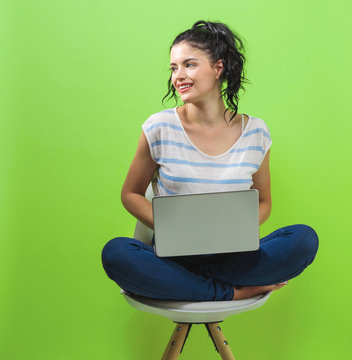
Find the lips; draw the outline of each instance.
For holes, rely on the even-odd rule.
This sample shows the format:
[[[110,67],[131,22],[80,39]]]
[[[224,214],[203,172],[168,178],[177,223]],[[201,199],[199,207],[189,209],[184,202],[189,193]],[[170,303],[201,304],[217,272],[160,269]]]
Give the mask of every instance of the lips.
[[[193,84],[189,83],[181,83],[178,85],[178,89],[180,93],[183,93],[189,90],[191,86],[192,88]]]

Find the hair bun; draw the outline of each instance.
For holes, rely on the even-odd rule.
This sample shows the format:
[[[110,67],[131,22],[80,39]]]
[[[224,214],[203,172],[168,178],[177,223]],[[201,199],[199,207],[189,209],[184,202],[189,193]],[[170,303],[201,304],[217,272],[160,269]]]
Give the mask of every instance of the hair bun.
[[[216,36],[217,39],[219,36],[224,37],[226,40],[230,34],[231,37],[232,33],[232,32],[221,23],[211,22],[200,20],[201,21],[197,21],[192,27],[192,31],[193,30],[203,29],[208,31],[212,34]]]

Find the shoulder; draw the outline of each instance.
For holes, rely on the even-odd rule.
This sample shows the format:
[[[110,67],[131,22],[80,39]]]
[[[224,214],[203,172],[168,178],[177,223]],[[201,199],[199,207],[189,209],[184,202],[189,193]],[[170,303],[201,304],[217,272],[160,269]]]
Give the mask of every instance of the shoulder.
[[[270,131],[268,126],[264,120],[258,117],[248,115],[249,117],[248,123],[245,129],[244,135],[248,136],[256,134],[261,134],[269,139],[271,139]]]
[[[175,108],[173,109],[167,109],[151,115],[144,123],[142,126],[143,131],[149,145],[151,155],[153,159],[157,159],[161,156],[163,147],[165,144],[178,138],[180,131],[182,131]]]
[[[266,153],[271,146],[272,142],[271,135],[268,127],[266,123],[263,119],[254,116],[250,116],[248,123],[244,131],[243,136],[243,141],[248,148],[255,149],[262,153],[262,157],[258,164],[260,164]]]
[[[165,126],[168,124],[172,125],[172,124],[176,125],[177,121],[177,116],[176,112],[174,108],[170,109],[167,109],[151,115],[147,119],[142,126],[143,130],[146,132],[148,132],[154,129]]]

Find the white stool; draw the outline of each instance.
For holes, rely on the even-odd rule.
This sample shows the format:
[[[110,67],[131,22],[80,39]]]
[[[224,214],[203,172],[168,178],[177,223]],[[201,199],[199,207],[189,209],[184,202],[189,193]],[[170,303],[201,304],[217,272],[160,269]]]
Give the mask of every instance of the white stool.
[[[255,309],[263,305],[271,295],[271,291],[266,294],[242,300],[230,301],[215,301],[197,302],[157,300],[135,295],[122,290],[120,291],[130,305],[139,310],[168,318],[177,324],[163,355],[162,360],[172,360],[177,359],[182,350],[192,324],[204,324],[206,327],[212,339],[216,349],[220,354],[221,358],[227,360],[233,360],[235,359],[218,323],[230,316],[243,312]]]

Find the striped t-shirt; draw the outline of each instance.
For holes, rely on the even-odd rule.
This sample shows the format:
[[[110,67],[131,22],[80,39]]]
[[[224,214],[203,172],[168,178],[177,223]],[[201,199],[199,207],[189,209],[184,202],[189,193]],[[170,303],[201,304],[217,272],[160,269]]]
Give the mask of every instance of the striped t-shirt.
[[[142,126],[144,132],[149,145],[151,156],[155,162],[159,165],[153,186],[154,195],[165,195],[228,191],[245,190],[250,188],[253,183],[252,176],[259,168],[271,144],[271,137],[267,126],[262,119],[249,116],[249,120],[240,137],[225,153],[215,156],[205,154],[196,147],[189,138],[183,127],[175,108],[173,108],[151,115]]]

